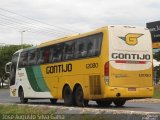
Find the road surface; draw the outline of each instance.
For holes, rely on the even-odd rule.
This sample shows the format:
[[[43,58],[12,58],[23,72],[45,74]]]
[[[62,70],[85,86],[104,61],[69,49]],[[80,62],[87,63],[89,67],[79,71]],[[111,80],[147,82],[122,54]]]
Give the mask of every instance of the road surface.
[[[160,103],[156,103],[150,102],[152,103],[138,102],[128,102],[123,106],[125,107],[118,108],[113,105],[109,106],[110,107],[101,108],[97,106],[96,102],[92,101],[90,101],[89,104],[88,108],[89,106],[89,108],[104,109],[120,110],[134,111],[138,111],[151,112],[160,112]],[[0,89],[0,103],[11,103],[20,104],[19,99],[20,98],[14,98],[9,96],[9,90],[5,89]],[[28,104],[32,104],[32,105],[36,104],[51,105],[49,100],[30,100],[29,99]],[[63,106],[63,101],[61,100],[60,99],[56,105],[57,106]]]

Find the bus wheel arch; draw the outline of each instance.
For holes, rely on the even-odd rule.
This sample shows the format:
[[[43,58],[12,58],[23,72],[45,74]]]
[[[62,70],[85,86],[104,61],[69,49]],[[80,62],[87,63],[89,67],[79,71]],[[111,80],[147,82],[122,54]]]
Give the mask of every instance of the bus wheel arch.
[[[18,97],[20,98],[20,102],[23,103],[27,103],[28,101],[28,99],[24,97],[24,91],[22,86],[20,86],[18,90]]]
[[[67,84],[65,84],[62,91],[62,97],[64,100],[64,104],[68,106],[72,105],[73,96],[72,91],[69,85]]]
[[[74,102],[77,106],[82,107],[87,106],[89,101],[84,99],[84,94],[82,86],[78,83],[74,86],[73,93],[73,98]]]

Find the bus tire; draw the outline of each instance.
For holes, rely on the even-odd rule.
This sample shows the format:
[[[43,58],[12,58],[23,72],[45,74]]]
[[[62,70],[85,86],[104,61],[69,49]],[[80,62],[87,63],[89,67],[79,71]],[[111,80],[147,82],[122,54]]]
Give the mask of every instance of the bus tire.
[[[114,103],[116,107],[122,107],[126,102],[126,100],[122,99],[117,99],[112,102]]]
[[[99,105],[97,106],[103,107],[110,106],[112,102],[111,100],[107,100],[103,101],[102,100],[98,100],[95,102]]]
[[[52,98],[50,100],[51,104],[56,104],[57,100],[58,99]]]
[[[87,106],[89,101],[88,100],[84,100],[84,94],[81,86],[80,85],[76,87],[75,94],[75,101],[77,106],[82,107]]]
[[[20,102],[23,103],[27,103],[28,101],[28,99],[26,98],[24,98],[24,92],[22,88],[20,88],[19,93]]]
[[[64,104],[65,105],[69,106],[72,105],[72,91],[68,85],[66,85],[63,90],[63,94]]]

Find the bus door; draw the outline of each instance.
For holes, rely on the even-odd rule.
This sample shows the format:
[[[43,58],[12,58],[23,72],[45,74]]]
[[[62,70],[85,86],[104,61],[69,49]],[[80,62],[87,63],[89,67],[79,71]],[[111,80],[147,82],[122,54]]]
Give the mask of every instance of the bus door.
[[[148,29],[142,28],[119,26],[116,27],[112,26],[113,27],[109,27],[109,84],[110,86],[121,87],[147,87],[152,86],[152,48],[151,37]]]

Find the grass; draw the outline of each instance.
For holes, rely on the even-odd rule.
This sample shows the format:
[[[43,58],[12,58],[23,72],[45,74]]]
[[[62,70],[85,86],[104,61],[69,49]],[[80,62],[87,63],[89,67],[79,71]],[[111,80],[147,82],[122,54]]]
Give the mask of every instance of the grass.
[[[61,111],[60,113],[56,113],[56,109],[55,108],[51,108],[46,106],[35,106],[19,105],[10,105],[0,104],[0,120],[11,120],[9,119],[16,120],[31,120],[26,117],[34,118],[34,120],[38,119],[39,120],[43,120],[58,119],[77,120],[91,120],[89,119],[96,120],[112,120],[109,117],[102,114],[82,114],[78,113],[76,114],[72,114],[72,112],[68,114],[62,114],[65,112]]]
[[[39,106],[35,107],[29,106],[25,105],[27,106],[15,105],[0,105],[0,114],[51,114],[55,112],[56,111],[52,108],[46,107],[48,106],[44,107],[37,107]]]
[[[52,108],[46,107],[48,106],[44,107],[33,106],[21,105],[7,105],[3,104],[5,105],[0,105],[0,120],[12,120],[10,119],[15,120],[28,120],[32,119],[36,120],[37,119],[42,120],[40,119],[49,120],[51,118],[50,115],[54,115],[55,114],[55,110]],[[56,117],[55,115],[54,117]]]
[[[156,85],[154,88],[154,93],[153,98],[160,99],[160,85]]]

